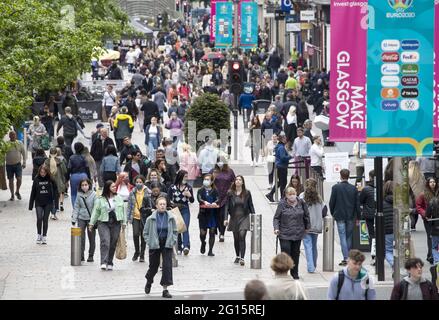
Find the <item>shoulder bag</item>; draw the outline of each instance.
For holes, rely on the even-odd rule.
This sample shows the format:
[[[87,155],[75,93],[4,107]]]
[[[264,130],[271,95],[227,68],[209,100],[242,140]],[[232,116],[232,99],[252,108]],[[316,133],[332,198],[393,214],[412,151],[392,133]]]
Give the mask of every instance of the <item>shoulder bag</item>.
[[[81,199],[82,199],[88,213],[91,220],[91,214],[89,209],[84,198],[82,196]],[[96,230],[98,227],[98,220],[93,226],[93,230]]]
[[[141,216],[141,220],[144,225],[146,224],[146,221],[148,217],[152,214],[152,210],[143,206],[143,202],[142,201],[142,206],[139,206],[139,204],[137,201],[136,195],[134,193],[134,196],[136,200],[136,204]]]

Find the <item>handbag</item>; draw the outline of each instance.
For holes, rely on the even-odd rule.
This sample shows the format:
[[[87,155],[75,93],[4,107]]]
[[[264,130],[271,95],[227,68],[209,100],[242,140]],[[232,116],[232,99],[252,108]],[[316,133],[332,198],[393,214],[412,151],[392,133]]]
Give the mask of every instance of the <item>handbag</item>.
[[[177,228],[177,233],[183,233],[187,231],[187,227],[184,221],[180,211],[178,207],[176,207],[170,210],[174,216],[176,222]]]
[[[126,229],[122,228],[121,229],[117,243],[116,250],[115,254],[117,259],[122,260],[126,259],[127,255],[127,243],[125,234],[125,230]]]
[[[87,211],[90,217],[90,221],[91,219],[91,215],[88,207],[84,198],[82,196],[81,198],[83,201]],[[96,230],[98,227],[98,222],[96,222],[93,226],[93,230]]]
[[[146,221],[148,217],[152,214],[152,212],[151,208],[148,208],[143,206],[139,206],[139,205],[136,198],[136,204],[140,213],[141,217],[141,219],[144,225],[146,224]]]

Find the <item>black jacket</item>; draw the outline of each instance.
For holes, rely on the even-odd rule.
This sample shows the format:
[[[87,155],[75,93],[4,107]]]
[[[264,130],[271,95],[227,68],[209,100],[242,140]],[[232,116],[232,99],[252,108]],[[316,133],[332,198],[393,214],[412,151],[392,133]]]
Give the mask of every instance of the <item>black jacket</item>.
[[[358,194],[357,189],[346,181],[343,181],[333,186],[332,189],[329,205],[331,213],[336,221],[341,221],[354,220],[359,218],[360,212],[359,207]]]
[[[235,212],[234,213],[235,207],[235,196],[232,192],[228,192],[227,197],[227,199],[224,212],[226,216],[221,220],[227,220],[228,215],[233,216]],[[254,206],[253,204],[251,192],[247,190],[246,194],[244,198],[244,207],[243,205],[244,213],[245,215],[254,214],[255,212]]]
[[[48,159],[45,155],[44,157],[37,156],[32,160],[33,164],[32,179],[33,181],[36,176],[37,176],[40,166],[44,164],[45,160]]]
[[[113,145],[114,147],[114,143],[113,140],[109,137],[106,138],[102,144],[102,142],[101,138],[98,134],[98,136],[92,144],[90,152],[91,155],[95,161],[100,161],[104,158],[105,154],[105,151],[109,145]]]
[[[369,219],[374,219],[376,214],[375,190],[374,184],[369,182],[363,189],[360,193],[359,200],[359,205],[362,206],[362,214],[364,218]]]
[[[127,159],[128,155],[130,155],[135,151],[139,151],[141,152],[140,148],[137,145],[133,144],[129,145],[131,146],[124,146],[120,154],[120,164],[122,165],[125,160],[129,161],[129,159]]]
[[[151,123],[151,119],[152,117],[156,117],[158,120],[160,117],[160,112],[157,103],[149,100],[142,104],[141,111],[145,112],[144,113],[144,129],[145,129],[147,125]]]
[[[73,154],[71,147],[64,145],[66,144],[60,144],[62,145],[57,145],[56,147],[61,149],[62,154],[66,161],[68,164],[68,162],[70,158]]]
[[[286,199],[281,199],[275,214],[273,218],[273,226],[274,230],[279,230],[279,239],[288,240],[293,240],[295,241],[304,239],[305,234],[305,230],[309,230],[311,228],[309,211],[307,206],[303,200],[297,198],[298,206],[294,207],[289,204]]]
[[[42,207],[48,205],[53,205],[52,209],[58,209],[58,193],[56,183],[51,180],[48,175],[42,177],[38,175],[34,180],[31,191],[29,202],[29,210],[32,210],[34,206],[37,207]]]
[[[58,124],[56,132],[57,136],[59,131],[63,126],[63,135],[66,136],[77,136],[78,126],[79,126],[77,122],[74,118],[74,117],[69,118],[71,117],[63,116],[65,117],[62,117]]]
[[[393,206],[393,195],[387,195],[384,199],[383,205],[383,209],[384,223],[385,234],[393,234],[393,217],[394,213]]]
[[[439,198],[436,197],[429,201],[431,202],[427,205],[426,216],[429,219],[438,219],[439,217]],[[434,220],[430,222],[431,226],[431,235],[434,236],[439,236],[439,220]]]
[[[145,177],[147,176],[148,172],[148,168],[144,163],[143,161],[139,161],[139,166],[140,170],[141,171],[136,174],[134,170],[132,170],[132,161],[130,161],[125,165],[124,172],[128,172],[130,183],[133,185],[135,185],[135,180],[138,175],[142,175]]]

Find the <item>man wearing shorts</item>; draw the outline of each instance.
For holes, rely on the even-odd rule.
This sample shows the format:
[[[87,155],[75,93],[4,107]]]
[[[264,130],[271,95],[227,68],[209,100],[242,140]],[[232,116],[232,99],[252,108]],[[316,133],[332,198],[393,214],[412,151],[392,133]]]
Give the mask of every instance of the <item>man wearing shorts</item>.
[[[17,180],[17,183],[15,195],[17,199],[21,200],[21,196],[19,192],[20,187],[22,182],[22,170],[26,165],[26,154],[23,143],[17,139],[17,134],[12,130],[9,134],[10,140],[8,144],[8,150],[6,154],[6,166],[7,178],[9,181],[9,187],[11,195],[10,201],[14,201],[14,174]],[[21,163],[21,158],[23,158],[23,163]]]

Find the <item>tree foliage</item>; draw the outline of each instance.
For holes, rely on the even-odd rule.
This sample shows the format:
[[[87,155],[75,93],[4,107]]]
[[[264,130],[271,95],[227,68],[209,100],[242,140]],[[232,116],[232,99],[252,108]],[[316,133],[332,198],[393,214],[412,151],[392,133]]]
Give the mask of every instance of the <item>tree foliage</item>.
[[[185,119],[185,133],[186,141],[190,141],[188,136],[189,132],[188,127],[190,121],[196,121],[196,130],[197,134],[204,129],[210,129],[214,131],[218,140],[221,136],[221,130],[225,130],[230,131],[230,112],[227,106],[217,95],[206,93],[196,99],[187,112]],[[222,139],[222,145],[226,144],[227,140]],[[197,144],[197,149],[203,142],[199,141]]]
[[[53,0],[49,1],[27,0],[2,0],[0,6],[0,135],[4,136],[11,125],[20,127],[30,112],[28,108],[33,101],[33,96],[35,92],[55,91],[63,88],[84,72],[89,70],[91,57],[98,54],[95,48],[101,47],[105,39],[111,38],[117,40],[128,30],[128,18],[113,0]],[[0,149],[4,151],[4,145],[0,143]]]

